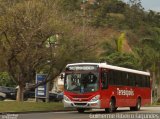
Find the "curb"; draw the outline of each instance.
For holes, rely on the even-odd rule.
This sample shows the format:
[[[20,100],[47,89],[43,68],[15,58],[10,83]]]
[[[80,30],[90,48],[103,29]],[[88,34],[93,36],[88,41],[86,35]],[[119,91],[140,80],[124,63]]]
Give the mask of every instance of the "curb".
[[[50,111],[34,111],[20,112],[0,112],[0,115],[15,114],[24,114],[37,113],[43,113],[56,112],[63,112],[76,111],[74,110],[52,110]]]
[[[160,105],[147,105],[145,106],[141,106],[144,107],[160,107]]]

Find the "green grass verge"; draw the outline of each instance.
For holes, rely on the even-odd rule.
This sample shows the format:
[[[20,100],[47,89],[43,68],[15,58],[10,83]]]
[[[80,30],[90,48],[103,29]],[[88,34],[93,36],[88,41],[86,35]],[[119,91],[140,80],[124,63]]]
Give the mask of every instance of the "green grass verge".
[[[48,103],[40,102],[24,102],[8,101],[1,101],[0,104],[0,112],[23,112],[38,111],[48,111],[63,110],[68,110],[63,107],[63,103],[55,102]]]
[[[143,105],[147,107],[150,106],[160,106],[160,103],[151,103],[153,104],[149,104]]]
[[[151,105],[156,105],[160,106],[160,103],[158,102],[154,103]]]

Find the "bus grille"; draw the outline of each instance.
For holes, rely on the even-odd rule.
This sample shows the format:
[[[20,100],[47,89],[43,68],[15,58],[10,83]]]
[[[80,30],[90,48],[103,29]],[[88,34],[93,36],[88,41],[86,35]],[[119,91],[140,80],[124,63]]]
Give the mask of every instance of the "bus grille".
[[[80,106],[84,106],[88,103],[74,103],[75,105]]]

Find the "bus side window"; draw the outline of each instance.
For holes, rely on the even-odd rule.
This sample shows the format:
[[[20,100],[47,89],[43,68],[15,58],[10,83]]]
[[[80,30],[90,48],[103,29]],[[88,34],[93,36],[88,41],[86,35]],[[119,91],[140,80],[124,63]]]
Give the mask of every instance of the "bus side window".
[[[113,72],[115,72],[113,70],[109,70],[108,75],[108,81],[110,85],[115,85],[114,76]]]
[[[102,83],[102,89],[107,89],[108,85],[107,77],[107,73],[106,72],[102,72],[101,78],[102,80],[101,79]]]
[[[129,80],[128,82],[128,76],[127,72],[122,72],[122,85],[126,86],[130,85],[128,84]]]
[[[122,72],[120,71],[115,71],[116,75],[114,76],[116,76],[115,80],[116,82],[115,81],[116,85],[123,85],[122,82]]]
[[[146,76],[146,87],[150,87],[150,77],[148,76]]]
[[[139,85],[141,88],[142,86],[143,88],[142,83],[143,80],[141,75],[139,75]]]
[[[135,74],[131,73],[128,73],[129,86],[135,86],[136,84],[135,78]]]
[[[142,80],[141,78],[142,86],[142,87],[146,87],[146,81],[147,83],[146,76],[143,75],[141,76]]]
[[[139,78],[138,80],[138,74],[136,74],[135,77],[135,86],[138,87],[139,87],[139,81],[138,83]]]

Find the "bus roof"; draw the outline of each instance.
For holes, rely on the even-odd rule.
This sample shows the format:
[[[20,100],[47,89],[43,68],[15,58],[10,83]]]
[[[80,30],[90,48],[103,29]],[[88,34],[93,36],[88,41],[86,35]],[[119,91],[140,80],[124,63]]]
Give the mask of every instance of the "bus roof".
[[[127,68],[121,67],[110,65],[109,65],[106,63],[74,63],[72,64],[68,64],[67,67],[69,66],[80,65],[96,65],[100,67],[101,68],[106,68],[116,70],[128,72],[138,74],[150,76],[150,73],[148,72],[141,71]]]

